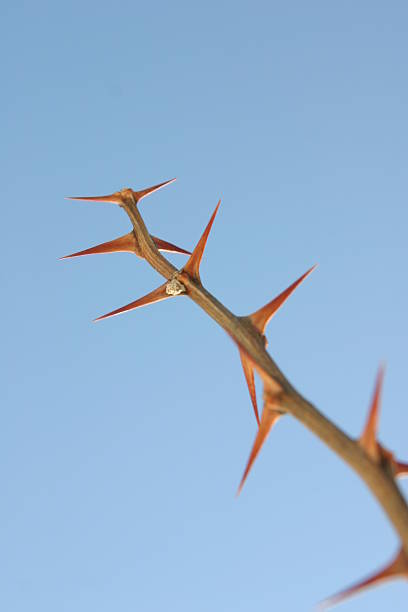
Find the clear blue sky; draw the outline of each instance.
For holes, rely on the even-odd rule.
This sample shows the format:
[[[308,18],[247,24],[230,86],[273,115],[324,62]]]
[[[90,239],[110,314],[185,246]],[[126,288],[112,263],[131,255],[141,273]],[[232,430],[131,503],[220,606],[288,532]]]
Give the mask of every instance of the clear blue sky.
[[[147,293],[161,282],[155,271],[134,256],[123,254],[59,261],[57,257],[124,234],[130,226],[126,215],[113,205],[69,202],[63,196],[106,194],[126,186],[142,188],[175,176],[179,181],[139,205],[151,233],[190,249],[196,243],[220,196],[223,202],[208,244],[201,275],[208,289],[239,315],[259,308],[317,261],[319,265],[267,328],[271,353],[297,388],[354,437],[362,431],[379,361],[387,361],[380,439],[402,459],[408,459],[407,346],[408,338],[407,213],[407,13],[407,2],[327,2],[15,2],[2,5],[1,183],[2,187],[2,401],[0,431],[1,533],[0,609],[10,612],[163,612],[298,612],[309,611],[318,601],[384,564],[397,551],[398,539],[371,495],[342,462],[290,417],[277,424],[239,499],[234,497],[255,433],[255,421],[236,350],[229,338],[188,299],[177,299],[93,325],[91,319]],[[408,591],[404,582],[383,586],[343,605],[344,612],[406,611]]]

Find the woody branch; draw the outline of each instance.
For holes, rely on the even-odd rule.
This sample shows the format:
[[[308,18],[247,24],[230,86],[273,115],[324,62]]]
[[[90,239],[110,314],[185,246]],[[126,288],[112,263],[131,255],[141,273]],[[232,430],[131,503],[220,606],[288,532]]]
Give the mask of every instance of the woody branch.
[[[247,317],[236,316],[206,290],[201,281],[199,271],[202,256],[219,204],[200,240],[184,267],[178,269],[161,254],[159,249],[184,253],[188,252],[150,235],[139,212],[138,203],[142,198],[169,183],[170,181],[138,192],[126,189],[111,195],[94,198],[72,198],[114,202],[124,209],[132,223],[133,231],[125,237],[98,246],[73,255],[128,250],[143,258],[166,279],[165,283],[145,297],[99,318],[104,318],[176,295],[187,295],[223,328],[237,345],[240,355],[259,427],[257,435],[240,488],[272,426],[282,414],[289,413],[300,421],[337,454],[359,475],[376,498],[395,529],[401,542],[401,549],[395,561],[378,575],[365,581],[361,586],[389,577],[401,576],[408,577],[408,507],[396,483],[396,477],[408,473],[408,466],[395,460],[392,454],[377,442],[378,409],[382,375],[378,379],[373,401],[365,430],[359,440],[352,439],[326,417],[293,387],[266,350],[265,328],[268,321],[304,278],[309,274],[310,270],[272,301],[255,313]],[[264,408],[259,421],[254,384],[254,369],[258,372],[264,386]],[[327,603],[335,603],[348,594],[355,592],[361,587],[358,585]],[[122,248],[124,239],[128,248]]]

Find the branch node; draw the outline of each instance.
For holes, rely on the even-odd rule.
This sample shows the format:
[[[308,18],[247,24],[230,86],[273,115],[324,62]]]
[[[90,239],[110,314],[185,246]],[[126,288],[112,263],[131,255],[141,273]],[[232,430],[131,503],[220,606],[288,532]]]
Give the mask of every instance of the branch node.
[[[184,285],[177,279],[178,273],[179,272],[176,272],[166,285],[166,294],[173,296],[177,296],[178,295],[186,292],[186,289]]]

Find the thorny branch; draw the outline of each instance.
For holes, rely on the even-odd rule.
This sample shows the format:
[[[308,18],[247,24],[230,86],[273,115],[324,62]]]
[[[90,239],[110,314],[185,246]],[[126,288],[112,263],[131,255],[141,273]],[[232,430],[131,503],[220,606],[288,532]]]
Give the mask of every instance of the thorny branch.
[[[184,267],[177,269],[158,250],[189,254],[186,250],[150,235],[138,210],[138,204],[141,199],[173,181],[168,181],[138,192],[126,188],[109,196],[70,198],[117,203],[127,213],[134,228],[128,235],[66,257],[121,251],[132,252],[144,259],[166,279],[165,283],[144,297],[97,319],[102,319],[158,301],[179,295],[187,295],[222,327],[236,344],[239,351],[255,414],[259,427],[253,447],[239,488],[239,492],[266,438],[275,422],[283,415],[290,414],[300,421],[346,462],[362,479],[377,499],[399,536],[401,547],[393,561],[378,573],[345,591],[322,603],[323,608],[330,606],[366,587],[388,578],[408,577],[408,506],[396,483],[396,477],[408,474],[408,465],[397,461],[390,451],[381,446],[377,439],[378,418],[383,371],[379,372],[366,426],[359,440],[352,439],[320,412],[293,387],[266,350],[265,328],[270,319],[296,288],[314,268],[307,272],[267,305],[247,317],[236,316],[205,289],[200,278],[199,269],[207,239],[219,207],[219,202],[199,242]],[[264,404],[262,414],[259,420],[255,391],[254,370],[259,374],[264,386]]]

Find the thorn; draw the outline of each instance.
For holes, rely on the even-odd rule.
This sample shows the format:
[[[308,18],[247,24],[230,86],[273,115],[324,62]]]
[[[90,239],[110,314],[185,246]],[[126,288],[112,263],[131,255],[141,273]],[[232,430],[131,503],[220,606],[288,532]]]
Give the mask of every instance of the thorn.
[[[379,458],[377,462],[387,466],[392,474],[395,478],[399,477],[403,477],[408,475],[408,464],[400,462],[395,459],[394,454],[381,445],[378,441],[377,443],[379,452]]]
[[[133,191],[133,195],[137,203],[143,199],[143,198],[160,189],[176,181],[176,178],[172,178],[174,179],[171,179],[151,187],[138,191]]]
[[[273,404],[269,403],[265,403],[263,410],[259,427],[251,452],[240,484],[237,492],[237,496],[240,494],[247,477],[267,437],[276,421],[282,416],[282,412],[272,408]]]
[[[269,374],[268,374],[258,365],[254,361],[253,366],[255,371],[257,372],[261,379],[264,387],[264,401],[274,402],[272,400],[282,393],[283,389],[278,379],[271,379]]]
[[[394,470],[395,476],[400,477],[408,476],[408,464],[400,462],[394,460]]]
[[[115,203],[121,205],[124,203],[124,195],[127,191],[131,192],[135,200],[136,204],[145,197],[167,185],[174,182],[176,179],[174,178],[164,182],[148,188],[139,191],[127,190],[125,189],[114,193],[109,195],[99,196],[84,196],[68,197],[65,199],[76,200],[88,201],[103,202],[110,202]]]
[[[266,327],[270,319],[283,304],[298,286],[317,266],[316,265],[311,268],[284,291],[273,300],[254,313],[247,317],[263,336]],[[243,368],[249,391],[257,420],[259,425],[259,420],[256,397],[254,377],[254,366],[252,362],[243,351],[239,349]]]
[[[384,375],[384,366],[380,367],[378,372],[372,400],[369,411],[369,413],[365,427],[359,441],[360,444],[371,458],[378,463],[381,458],[381,453],[380,446],[377,441],[377,436],[379,415],[380,401]]]
[[[284,303],[298,286],[317,266],[316,264],[280,294],[270,302],[257,311],[252,314],[248,317],[261,334],[264,334],[266,326],[271,318]]]
[[[139,254],[137,250],[135,237],[133,231],[125,235],[116,239],[95,246],[69,255],[59,258],[63,259],[95,254],[101,254],[117,252],[129,252]]]
[[[369,410],[368,418],[361,436],[359,439],[359,443],[373,461],[387,467],[394,477],[403,477],[408,475],[408,464],[398,461],[394,458],[394,454],[377,441],[377,437],[380,407],[380,403],[384,377],[385,369],[382,365],[378,372],[373,395]]]
[[[254,369],[252,363],[252,361],[243,350],[239,349],[239,352],[244,373],[250,395],[255,414],[256,419],[259,427],[260,426],[260,422],[257,404],[255,384],[254,375]]]
[[[101,254],[117,252],[126,252],[133,253],[140,257],[142,257],[133,231],[121,237],[72,254],[59,258],[64,259],[94,254]],[[189,254],[191,253],[173,244],[152,236],[152,238],[159,250],[184,254]]]
[[[158,249],[162,251],[171,252],[190,255],[192,253],[191,252],[181,248],[169,242],[165,241],[153,236],[151,236]]]
[[[114,316],[143,306],[169,298],[171,296],[166,290],[168,282],[167,280],[166,283],[162,285],[153,291],[141,298],[127,305],[99,317],[94,320],[94,322]]]
[[[119,205],[123,203],[123,197],[120,191],[109,195],[99,196],[74,196],[76,197],[69,196],[64,199],[83,201],[108,202],[114,203]]]
[[[190,277],[200,281],[199,270],[203,254],[210,231],[221,202],[220,199],[214,211],[208,224],[201,237],[188,261],[184,267],[183,266],[183,271],[189,274]]]
[[[385,580],[404,577],[408,579],[408,557],[402,548],[390,564],[375,574],[343,591],[325,600],[319,604],[319,610],[325,610],[358,593]]]

